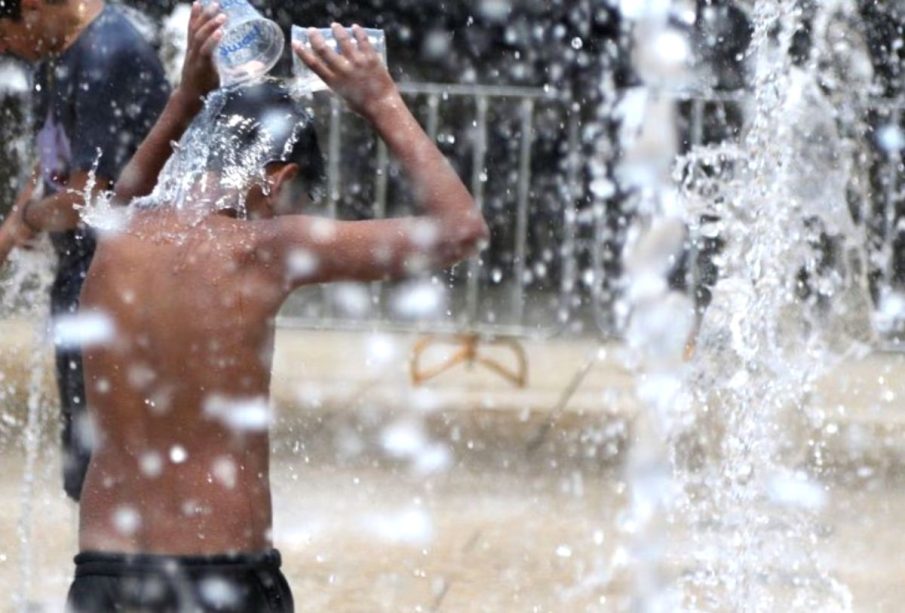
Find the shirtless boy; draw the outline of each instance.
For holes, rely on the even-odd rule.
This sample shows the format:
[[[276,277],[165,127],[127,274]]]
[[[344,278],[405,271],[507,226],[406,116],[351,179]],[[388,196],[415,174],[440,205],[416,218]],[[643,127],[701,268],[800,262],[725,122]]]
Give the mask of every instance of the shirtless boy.
[[[408,174],[423,214],[415,218],[354,222],[324,220],[301,214],[296,196],[308,187],[298,183],[311,152],[287,151],[263,168],[270,190],[251,189],[245,197],[248,219],[239,219],[233,211],[208,211],[200,221],[171,205],[135,209],[124,231],[102,237],[82,294],[82,312],[104,314],[116,329],[115,341],[86,350],[87,400],[99,436],[86,479],[80,512],[80,552],[68,603],[71,611],[292,611],[292,596],[279,568],[279,555],[273,547],[267,428],[237,428],[229,413],[268,403],[276,315],[289,294],[299,286],[337,281],[376,281],[452,265],[474,253],[489,231],[463,183],[407,109],[395,85],[361,29],[333,27],[342,49],[338,55],[315,33],[311,51],[296,46],[295,52],[355,111],[369,121]],[[200,97],[218,86],[210,55],[220,37],[224,18],[203,10],[195,3],[182,85],[174,91],[161,118],[123,173],[115,192],[124,203],[151,192],[172,149],[201,108]],[[262,86],[266,96],[281,100],[279,86]],[[312,266],[298,266],[300,252]]]

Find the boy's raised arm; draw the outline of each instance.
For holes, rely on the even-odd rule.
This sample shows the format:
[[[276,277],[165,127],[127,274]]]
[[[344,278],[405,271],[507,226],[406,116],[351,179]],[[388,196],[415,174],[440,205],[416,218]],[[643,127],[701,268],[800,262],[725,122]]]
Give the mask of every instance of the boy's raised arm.
[[[203,106],[203,97],[219,86],[219,79],[213,60],[213,52],[222,37],[222,27],[226,20],[226,15],[220,12],[219,4],[215,3],[205,8],[197,1],[193,4],[189,26],[187,51],[180,84],[173,92],[162,114],[151,131],[121,174],[115,186],[116,201],[127,203],[133,199],[150,194],[156,185],[160,172],[172,154],[172,142],[178,141]]]
[[[354,44],[349,33],[337,24],[333,24],[333,30],[342,52],[341,56],[332,50],[317,30],[311,29],[312,52],[297,44],[295,49],[302,59],[339,95],[346,101],[350,108],[370,122],[406,172],[418,201],[427,215],[439,218],[471,218],[475,212],[473,199],[447,160],[417,122],[405,104],[397,87],[362,29],[354,25],[353,32],[358,44]]]
[[[275,241],[277,255],[289,253],[290,285],[337,280],[369,280],[408,275],[427,269],[448,267],[469,256],[488,235],[487,226],[472,197],[448,161],[421,127],[405,104],[397,87],[362,29],[355,25],[353,32],[358,44],[354,44],[349,33],[337,23],[332,27],[341,48],[341,54],[335,53],[315,30],[310,31],[311,51],[296,43],[294,50],[352,109],[370,122],[403,168],[411,184],[421,213],[415,218],[354,222],[334,222],[301,216],[274,220],[280,228]],[[302,246],[313,252],[319,263],[309,279],[294,274],[292,255]]]

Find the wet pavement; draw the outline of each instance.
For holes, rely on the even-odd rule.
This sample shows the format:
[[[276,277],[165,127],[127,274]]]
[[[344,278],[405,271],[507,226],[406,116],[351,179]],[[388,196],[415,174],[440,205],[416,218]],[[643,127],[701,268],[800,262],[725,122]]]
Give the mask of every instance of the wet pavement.
[[[415,478],[403,471],[309,467],[295,457],[281,457],[274,466],[275,536],[284,558],[284,570],[294,591],[298,611],[440,611],[581,610],[596,604],[611,590],[601,590],[600,581],[614,546],[613,528],[620,485],[614,480],[583,484],[580,477],[522,476],[456,471],[433,478]],[[70,563],[75,541],[75,505],[65,501],[56,485],[55,453],[49,452],[37,474],[37,490],[30,515],[32,570],[30,595],[31,611],[61,611],[72,569]],[[22,461],[6,456],[0,494],[7,503],[0,514],[0,584],[7,600],[19,593],[22,585],[22,551],[16,530],[22,509],[20,495]]]
[[[409,471],[305,465],[298,457],[276,457],[274,476],[276,540],[284,556],[284,568],[301,611],[627,611],[630,579],[620,565],[625,538],[618,529],[618,516],[624,509],[624,488],[616,474],[588,476],[553,472],[534,475],[456,470],[431,478],[415,477]],[[832,490],[829,506],[821,519],[825,539],[820,546],[825,564],[853,591],[855,611],[900,611],[905,593],[905,536],[899,528],[905,508],[905,493],[895,486],[874,486],[864,488],[838,486]],[[71,558],[75,541],[74,506],[64,500],[56,484],[56,455],[51,446],[41,460],[30,516],[32,571],[29,594],[30,611],[61,611],[71,573]],[[0,493],[6,503],[0,512],[0,581],[9,610],[15,610],[14,597],[21,593],[23,560],[16,527],[21,517],[22,460],[6,455]]]
[[[457,370],[418,390],[410,385],[407,356],[413,338],[285,331],[279,335],[274,395],[279,409],[274,458],[275,537],[300,611],[628,611],[632,575],[624,566],[627,538],[620,528],[627,498],[622,476],[633,411],[632,378],[618,363],[618,346],[598,355],[596,343],[563,341],[525,343],[533,375],[527,389],[516,389],[490,372]],[[819,519],[819,548],[824,565],[853,592],[855,611],[900,611],[905,598],[905,533],[899,528],[905,513],[905,432],[899,404],[905,396],[905,359],[902,355],[877,353],[843,366],[812,391],[811,426],[799,433],[803,461],[827,474],[828,502]],[[65,500],[58,483],[59,458],[52,428],[46,424],[29,504],[22,499],[24,465],[17,412],[31,335],[27,325],[0,324],[4,347],[0,354],[0,372],[21,389],[2,401],[15,421],[2,425],[0,492],[0,599],[11,612],[26,589],[31,611],[61,611],[75,550],[75,506]],[[442,450],[425,465],[424,455],[400,456],[387,431],[418,437]],[[585,378],[571,386],[590,358],[594,361]],[[676,528],[677,550],[682,552],[682,527]],[[25,525],[30,533],[28,548],[20,542]],[[674,569],[680,573],[685,562],[677,558]],[[47,424],[54,413],[45,408]]]

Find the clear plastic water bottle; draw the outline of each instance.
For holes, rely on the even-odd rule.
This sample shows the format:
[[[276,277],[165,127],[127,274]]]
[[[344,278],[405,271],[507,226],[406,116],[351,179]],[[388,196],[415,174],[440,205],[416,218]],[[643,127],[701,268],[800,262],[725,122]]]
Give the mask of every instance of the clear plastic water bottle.
[[[328,89],[327,85],[312,71],[304,63],[297,55],[293,54],[294,65],[293,70],[294,80],[293,87],[300,93],[311,93]],[[365,28],[364,31],[374,49],[382,58],[384,65],[387,65],[387,49],[385,31],[378,29],[371,29]],[[311,46],[308,34],[308,28],[292,25],[292,42],[299,42],[309,50]],[[338,42],[331,28],[317,28],[325,40],[336,52],[341,53]],[[348,30],[353,43],[358,45],[353,33]]]
[[[274,22],[265,18],[246,0],[219,0],[220,8],[228,17],[223,36],[216,53],[216,61],[221,80],[224,85],[250,80],[264,75],[270,71],[280,59],[285,46],[285,37],[279,26]],[[216,0],[203,0],[203,4],[206,8]]]

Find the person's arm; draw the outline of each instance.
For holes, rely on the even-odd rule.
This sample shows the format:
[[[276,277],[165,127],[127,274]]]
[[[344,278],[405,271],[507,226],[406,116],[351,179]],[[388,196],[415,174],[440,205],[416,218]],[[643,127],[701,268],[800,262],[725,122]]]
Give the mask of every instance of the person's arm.
[[[14,207],[20,207],[32,199],[39,185],[42,180],[42,168],[39,161],[34,166],[26,184],[22,189],[15,201]]]
[[[80,222],[79,208],[85,205],[85,192],[91,180],[90,173],[83,171],[77,171],[72,174],[61,191],[47,198],[26,202],[21,208],[21,219],[25,226],[35,234],[42,232],[62,232],[76,228]],[[104,177],[95,177],[91,196],[109,188],[112,182]]]
[[[448,267],[470,256],[489,235],[487,225],[470,194],[448,161],[420,126],[407,107],[382,61],[357,25],[353,30],[359,46],[354,45],[345,29],[334,23],[334,31],[342,49],[342,55],[336,54],[316,31],[311,31],[312,51],[297,44],[294,48],[299,57],[357,112],[370,122],[401,165],[410,181],[422,214],[412,218],[351,222],[333,221],[306,216],[283,217],[261,224],[264,230],[265,257],[276,256],[289,289],[309,283],[339,280],[371,281],[414,274],[425,270]],[[299,266],[300,258],[310,258],[313,266]]]
[[[0,268],[4,265],[9,255],[15,248],[27,246],[34,238],[35,234],[23,224],[21,215],[22,209],[32,198],[41,179],[41,165],[36,164],[30,178],[16,199],[7,217],[0,226]]]
[[[149,193],[155,185],[159,172],[171,154],[171,141],[179,139],[193,117],[202,107],[202,97],[218,86],[219,82],[212,58],[213,51],[222,36],[221,27],[226,20],[215,3],[204,10],[198,1],[193,6],[188,35],[188,50],[183,70],[182,84],[172,95],[164,113],[126,168],[116,186],[116,195],[121,202]],[[11,250],[44,231],[55,232],[76,228],[80,221],[79,208],[84,205],[86,189],[90,180],[89,171],[76,170],[71,175],[64,188],[53,196],[37,201],[28,201],[17,207],[0,230],[0,265],[4,262]],[[113,181],[99,173],[95,180],[94,193],[109,188]],[[93,105],[102,105],[104,101],[95,100],[81,104],[88,115]],[[79,146],[91,155],[95,148],[83,143]],[[100,123],[100,118],[92,116],[91,123]]]
[[[0,228],[0,268],[4,265],[10,254],[15,248],[27,245],[34,237],[34,233],[27,228],[21,221],[21,207],[14,206],[7,218]]]
[[[14,206],[9,216],[0,227],[0,266],[4,265],[13,249],[27,246],[40,232],[60,232],[76,228],[80,222],[78,210],[84,204],[85,198],[84,193],[90,181],[89,173],[80,171],[73,174],[66,183],[64,189],[50,197],[38,200],[24,200]],[[110,182],[102,177],[96,177],[92,195],[110,186]],[[28,194],[34,193],[32,188]]]
[[[213,52],[222,37],[222,27],[226,20],[225,14],[220,13],[219,5],[215,3],[204,9],[199,2],[194,2],[189,26],[187,52],[183,67],[181,83],[173,92],[162,114],[150,132],[120,175],[115,187],[115,198],[118,202],[127,203],[135,198],[150,194],[156,185],[160,172],[172,154],[172,143],[180,140],[193,119],[203,107],[203,97],[219,86],[219,78],[213,62]]]
[[[211,54],[222,36],[222,26],[225,20],[216,3],[204,10],[198,1],[193,6],[188,35],[188,50],[183,69],[182,85],[172,94],[163,114],[123,172],[115,187],[115,195],[120,202],[150,193],[156,183],[158,174],[172,152],[171,142],[180,138],[193,118],[202,108],[204,96],[219,85],[219,81]],[[27,201],[14,208],[14,212],[0,229],[0,265],[5,261],[12,249],[23,244],[41,232],[57,232],[76,228],[80,222],[79,208],[84,205],[86,189],[90,180],[89,172],[80,170],[72,173],[64,188],[58,193],[48,198],[36,201]],[[97,176],[92,195],[102,190],[109,189],[112,183],[107,177]]]

